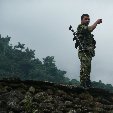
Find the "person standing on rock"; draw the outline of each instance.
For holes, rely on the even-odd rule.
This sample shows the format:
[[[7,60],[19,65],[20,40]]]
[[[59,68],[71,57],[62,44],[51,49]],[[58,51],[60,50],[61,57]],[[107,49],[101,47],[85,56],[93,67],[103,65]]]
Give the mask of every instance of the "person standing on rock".
[[[76,34],[78,41],[77,40],[75,46],[79,48],[78,51],[78,56],[80,60],[81,65],[80,68],[80,80],[81,86],[86,87],[91,87],[90,75],[91,69],[91,63],[92,57],[96,56],[95,55],[96,42],[93,37],[94,35],[90,33],[96,28],[96,26],[101,23],[102,23],[102,19],[97,19],[96,23],[95,21],[93,25],[89,26],[88,26],[90,22],[90,18],[88,14],[83,14],[81,17],[81,24],[78,25]]]
[[[80,60],[81,65],[80,66],[80,80],[81,86],[86,87],[91,87],[90,75],[91,71],[91,61],[93,56],[94,58],[95,54],[96,42],[93,37],[95,36],[92,34],[91,33],[96,27],[98,24],[102,23],[102,19],[97,19],[96,23],[95,21],[93,25],[89,26],[88,26],[90,22],[90,18],[88,14],[83,14],[81,17],[81,24],[78,25],[77,30],[75,33],[74,30],[73,30],[71,25],[70,24],[69,30],[71,30],[72,31],[74,36],[73,41],[76,40],[75,46],[76,50],[78,47],[78,56]]]

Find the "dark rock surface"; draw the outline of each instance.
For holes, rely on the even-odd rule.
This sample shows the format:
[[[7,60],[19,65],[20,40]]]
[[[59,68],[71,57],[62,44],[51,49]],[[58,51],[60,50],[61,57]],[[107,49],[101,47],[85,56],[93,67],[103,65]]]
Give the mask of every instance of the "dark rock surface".
[[[113,94],[107,91],[102,89],[94,88],[85,89],[81,87],[77,86],[63,85],[60,84],[60,85],[54,83],[38,81],[32,81],[8,80],[1,80],[0,83],[0,113],[113,113]]]

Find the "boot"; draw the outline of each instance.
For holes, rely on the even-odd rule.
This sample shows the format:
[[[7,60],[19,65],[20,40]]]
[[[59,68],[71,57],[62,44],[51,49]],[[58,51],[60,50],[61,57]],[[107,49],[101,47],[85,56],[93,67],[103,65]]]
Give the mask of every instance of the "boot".
[[[90,80],[86,80],[86,85],[88,88],[92,88],[92,85]]]

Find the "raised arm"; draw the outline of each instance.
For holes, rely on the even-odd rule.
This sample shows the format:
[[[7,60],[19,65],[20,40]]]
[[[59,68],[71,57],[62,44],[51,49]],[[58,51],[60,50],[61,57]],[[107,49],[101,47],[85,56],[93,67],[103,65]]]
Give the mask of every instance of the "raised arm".
[[[102,19],[98,19],[93,25],[89,26],[88,27],[89,31],[91,31],[91,32],[96,28],[97,24],[98,24],[102,23]]]

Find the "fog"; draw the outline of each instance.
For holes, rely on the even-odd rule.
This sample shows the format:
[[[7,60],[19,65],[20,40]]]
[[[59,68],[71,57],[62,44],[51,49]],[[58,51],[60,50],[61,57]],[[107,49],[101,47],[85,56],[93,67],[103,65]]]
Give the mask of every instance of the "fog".
[[[57,65],[59,69],[67,71],[66,77],[67,75],[70,79],[74,78],[78,80],[79,80],[79,76],[80,64],[78,57],[78,50],[74,48],[74,45],[72,32],[70,32],[68,28],[70,24],[71,24],[76,32],[77,25],[80,24],[80,18],[83,13],[87,13],[90,15],[90,19],[91,19],[90,25],[94,23],[98,18],[102,18],[103,22],[102,24],[98,25],[96,29],[93,31],[94,37],[97,43],[96,46],[96,55],[92,60],[92,65],[91,80],[93,81],[97,81],[102,80],[102,82],[107,83],[111,83],[113,86],[113,68],[112,70],[113,64],[113,37],[112,39],[113,34],[112,30],[113,28],[112,23],[113,25],[113,8],[112,6],[113,2],[112,0],[106,1],[98,0],[100,1],[95,0],[91,1],[92,0],[85,0],[83,3],[83,0],[0,0],[0,34],[4,37],[8,34],[11,38],[11,43],[14,45],[18,43],[19,42],[23,43],[28,47],[31,49],[35,50],[36,56],[38,58],[42,61],[42,58],[44,58],[47,56],[53,56],[55,57],[56,65]]]

